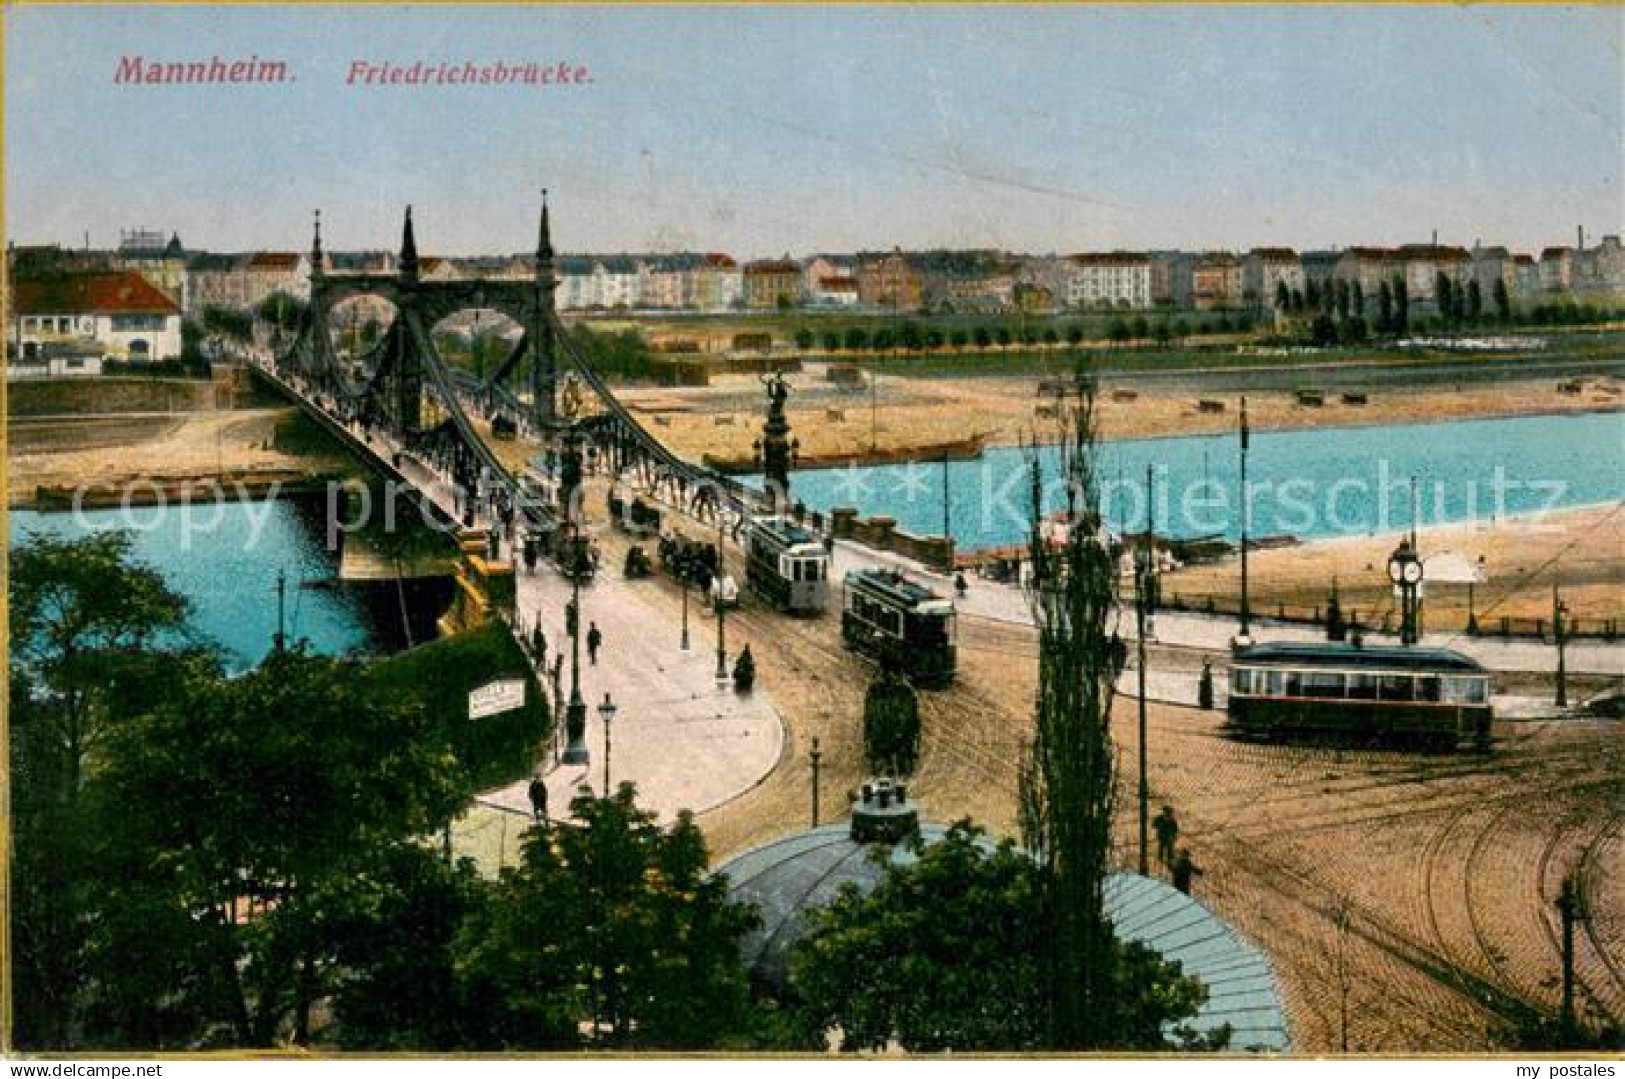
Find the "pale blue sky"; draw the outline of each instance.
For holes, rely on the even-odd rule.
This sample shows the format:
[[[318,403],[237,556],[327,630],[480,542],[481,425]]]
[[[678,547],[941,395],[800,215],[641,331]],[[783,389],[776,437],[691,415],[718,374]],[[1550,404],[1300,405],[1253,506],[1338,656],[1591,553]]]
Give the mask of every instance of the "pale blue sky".
[[[998,246],[1038,252],[1110,247],[1302,247],[1423,241],[1506,243],[1523,250],[1622,228],[1625,9],[1464,7],[997,8],[395,8],[11,7],[6,14],[6,226],[17,242],[113,243],[121,226],[178,230],[189,247],[303,247],[313,207],[322,207],[330,248],[394,246],[403,204],[413,202],[424,251],[451,254],[530,249],[540,186],[553,189],[559,245],[570,250],[710,248],[746,256],[892,246]],[[554,88],[356,88],[343,85],[351,61],[576,60],[591,67],[592,85]],[[118,58],[203,59],[286,58],[298,81],[272,86],[145,87],[113,83]]]

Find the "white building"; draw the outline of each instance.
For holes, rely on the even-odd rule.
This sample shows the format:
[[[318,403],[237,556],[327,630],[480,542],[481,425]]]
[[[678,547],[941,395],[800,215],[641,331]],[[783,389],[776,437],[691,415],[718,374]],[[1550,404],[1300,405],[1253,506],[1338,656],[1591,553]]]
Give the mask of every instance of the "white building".
[[[13,354],[20,365],[48,365],[56,359],[87,361],[96,355],[115,360],[141,362],[178,359],[181,353],[181,307],[133,270],[62,275],[18,281],[14,285],[13,326]]]
[[[640,269],[637,260],[627,256],[590,257],[564,256],[556,260],[556,271],[558,276],[557,305],[561,310],[616,309],[630,309],[638,306],[641,298]]]
[[[1111,307],[1146,308],[1151,306],[1151,258],[1146,254],[1116,251],[1107,253],[1074,254],[1067,259],[1063,269],[1066,306],[1073,308]]]

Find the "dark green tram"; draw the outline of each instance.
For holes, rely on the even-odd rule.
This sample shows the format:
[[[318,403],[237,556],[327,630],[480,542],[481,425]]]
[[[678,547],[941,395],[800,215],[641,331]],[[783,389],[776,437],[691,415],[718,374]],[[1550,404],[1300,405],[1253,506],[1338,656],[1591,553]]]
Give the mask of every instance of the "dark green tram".
[[[918,685],[939,688],[952,682],[956,667],[955,610],[952,602],[892,571],[866,568],[847,573],[844,582],[842,632],[846,646],[884,666],[903,672]]]
[[[1489,744],[1492,716],[1489,673],[1476,661],[1453,650],[1415,647],[1368,647],[1343,643],[1270,643],[1242,649],[1233,654],[1226,726],[1235,733],[1263,737],[1298,734],[1329,735],[1363,741],[1419,742],[1437,746],[1485,748]]]

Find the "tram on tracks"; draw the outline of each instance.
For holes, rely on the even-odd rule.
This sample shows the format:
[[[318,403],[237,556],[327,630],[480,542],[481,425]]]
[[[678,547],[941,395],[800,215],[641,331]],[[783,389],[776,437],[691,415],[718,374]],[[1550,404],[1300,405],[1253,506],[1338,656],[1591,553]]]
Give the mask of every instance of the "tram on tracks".
[[[952,683],[956,668],[956,620],[954,603],[892,570],[864,569],[847,573],[843,590],[842,635],[846,646],[884,667],[899,670],[920,686],[939,688]]]
[[[1418,743],[1440,748],[1488,748],[1492,721],[1489,672],[1474,659],[1449,649],[1414,647],[1370,647],[1349,643],[1262,643],[1238,650],[1232,658],[1226,727],[1233,733],[1252,737],[1335,736],[1341,739]]]
[[[747,586],[755,593],[784,612],[814,615],[827,607],[829,589],[829,556],[819,536],[802,526],[777,516],[752,519],[745,538]]]

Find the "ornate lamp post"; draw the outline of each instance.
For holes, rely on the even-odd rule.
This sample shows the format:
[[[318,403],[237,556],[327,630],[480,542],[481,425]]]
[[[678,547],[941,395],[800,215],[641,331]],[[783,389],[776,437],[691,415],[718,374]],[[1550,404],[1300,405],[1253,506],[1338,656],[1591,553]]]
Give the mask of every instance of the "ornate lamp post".
[[[572,596],[566,614],[566,629],[571,642],[571,683],[570,698],[565,715],[565,723],[568,743],[562,757],[562,763],[587,765],[591,757],[585,741],[586,709],[580,686],[580,580],[579,567],[574,563],[581,553],[578,538],[572,526],[570,535],[564,542],[569,543]]]
[[[684,651],[688,651],[690,647],[689,616],[689,592],[691,584],[689,577],[689,570],[685,568],[682,580],[682,623],[680,648]]]
[[[604,727],[604,798],[611,797],[611,775],[610,770],[611,748],[611,726],[618,709],[612,700],[610,695],[607,691],[597,710]]]
[[[1417,623],[1417,597],[1423,575],[1423,564],[1416,554],[1409,539],[1403,539],[1390,557],[1388,564],[1388,575],[1400,593],[1402,605],[1401,614],[1400,639],[1402,645],[1413,645],[1420,639]]]

